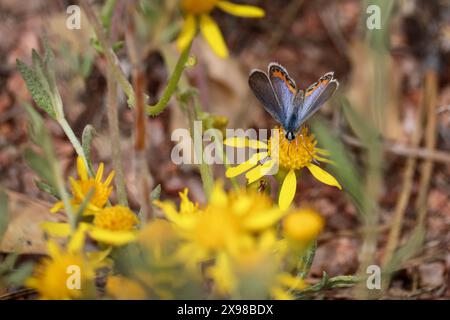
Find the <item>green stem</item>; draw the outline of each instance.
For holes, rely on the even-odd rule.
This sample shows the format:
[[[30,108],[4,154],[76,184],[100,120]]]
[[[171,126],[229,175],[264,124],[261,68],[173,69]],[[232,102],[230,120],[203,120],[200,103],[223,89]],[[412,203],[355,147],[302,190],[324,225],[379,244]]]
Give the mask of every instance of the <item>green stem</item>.
[[[120,66],[118,62],[119,61],[110,44],[100,21],[93,9],[87,2],[86,0],[81,0],[80,2],[93,28],[99,42],[102,47],[109,66],[112,70],[112,72],[128,99],[128,103],[131,107],[135,107],[135,93],[132,86]],[[177,86],[185,67],[190,51],[191,45],[189,45],[181,54],[170,79],[165,89],[161,98],[156,105],[145,105],[145,110],[148,115],[155,116],[163,112],[167,105]]]
[[[167,85],[160,99],[156,105],[152,106],[146,106],[146,111],[150,116],[155,116],[161,113],[166,107],[171,97],[175,91],[177,87],[178,83],[185,68],[190,53],[191,43],[182,52],[177,62]]]
[[[313,262],[315,255],[315,254],[317,247],[317,240],[314,240],[312,244],[308,247],[306,254],[302,257],[301,262],[301,269],[299,273],[299,277],[303,279],[305,279],[308,274]]]
[[[112,157],[114,170],[116,174],[115,183],[119,203],[124,206],[128,206],[127,195],[123,170],[119,126],[117,96],[117,87],[111,70],[108,68],[107,77],[108,96],[107,107],[107,112],[111,141]]]
[[[79,141],[69,124],[65,118],[58,118],[57,121],[65,133],[67,137],[73,146],[78,156],[82,158],[85,165],[88,171],[90,176],[94,176],[92,171],[91,170],[85,153]]]

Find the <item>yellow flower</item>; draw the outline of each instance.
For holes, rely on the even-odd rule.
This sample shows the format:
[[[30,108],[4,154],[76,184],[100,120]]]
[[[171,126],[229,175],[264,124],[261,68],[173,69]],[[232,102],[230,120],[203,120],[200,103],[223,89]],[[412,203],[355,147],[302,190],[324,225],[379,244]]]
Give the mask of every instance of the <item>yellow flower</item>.
[[[36,267],[32,276],[25,281],[26,286],[37,290],[41,299],[75,299],[92,297],[95,292],[95,271],[100,268],[105,266],[104,259],[107,254],[96,252],[89,255],[82,252],[84,241],[85,228],[79,228],[73,235],[66,248],[66,250],[62,250],[56,243],[50,240],[47,243],[49,257],[42,259]]]
[[[286,238],[293,241],[301,243],[306,244],[315,239],[316,239],[320,232],[322,231],[324,224],[323,220],[320,215],[311,209],[301,209],[288,214],[285,218],[283,222],[283,233]]]
[[[95,178],[89,177],[86,166],[82,158],[78,156],[77,161],[77,168],[79,179],[77,180],[71,177],[69,179],[73,198],[71,203],[75,208],[82,204],[84,200],[89,193],[91,189],[93,189],[93,193],[88,203],[84,212],[85,215],[93,214],[101,209],[105,206],[112,191],[112,186],[109,186],[114,176],[114,170],[110,173],[104,182],[102,182],[104,168],[104,164],[100,162]],[[52,207],[51,212],[55,213],[65,207],[63,202],[59,201]]]
[[[240,244],[241,245],[230,253],[221,253],[217,258],[214,264],[207,269],[207,274],[213,281],[215,290],[221,297],[238,297],[242,299],[267,299],[269,295],[276,299],[292,299],[289,291],[302,289],[306,286],[303,280],[280,270],[283,260],[287,251],[286,243],[282,240],[278,240],[274,231],[267,231],[256,239],[248,239]]]
[[[189,260],[194,265],[199,262],[213,257],[220,252],[230,250],[240,244],[245,238],[273,227],[284,216],[285,212],[273,204],[267,195],[251,190],[244,190],[225,192],[221,183],[216,183],[211,195],[209,203],[201,208],[189,200],[187,196],[187,190],[180,194],[181,202],[179,212],[173,203],[157,201],[154,203],[163,210],[165,215],[174,225],[185,242],[180,248],[180,256]]]
[[[199,27],[201,33],[216,54],[225,59],[228,55],[228,50],[219,28],[215,21],[210,17],[209,13],[216,7],[232,15],[241,17],[254,18],[259,18],[264,17],[265,13],[262,9],[254,6],[244,5],[239,5],[228,1],[210,0],[181,0],[181,8],[185,15],[184,19],[185,19],[183,26],[177,41],[177,45],[180,51],[181,51],[187,48],[197,33],[197,28]]]
[[[106,290],[109,295],[116,299],[123,300],[142,300],[146,299],[147,295],[146,290],[137,281],[126,278],[122,276],[111,276],[107,278]]]
[[[280,189],[278,202],[280,207],[284,210],[290,206],[294,198],[297,186],[297,181],[296,172],[305,167],[309,170],[314,177],[325,184],[342,188],[338,181],[330,174],[315,164],[316,161],[329,162],[331,161],[323,157],[327,155],[327,151],[316,147],[317,142],[313,134],[309,134],[307,128],[303,127],[301,131],[292,142],[287,140],[281,129],[277,127],[276,129],[278,133],[271,137],[268,144],[260,141],[237,137],[230,138],[225,140],[224,144],[230,146],[239,148],[246,147],[262,150],[255,154],[248,160],[235,167],[229,168],[226,172],[226,177],[234,177],[246,172],[245,175],[249,184],[260,179],[267,174],[277,165],[287,172]],[[272,150],[276,150],[278,155],[271,155]]]
[[[298,291],[303,289],[307,287],[307,286],[303,279],[294,276],[288,273],[280,273],[276,278],[275,285],[271,288],[270,292],[273,298],[277,300],[292,300],[296,299],[292,296],[291,291],[294,290]]]
[[[81,222],[80,224],[86,229],[90,237],[100,242],[114,246],[120,246],[136,240],[138,235],[136,227],[139,222],[138,217],[127,207],[117,205],[110,207],[106,207],[95,213],[92,223]],[[68,223],[48,222],[50,221],[41,223],[42,228],[48,233],[53,236],[66,237],[70,232],[70,227]]]
[[[128,207],[117,205],[111,207],[107,207],[96,213],[92,224],[89,229],[89,234],[91,238],[104,243],[117,246],[124,245],[137,239],[137,233],[136,226],[138,225],[139,221],[138,217]]]

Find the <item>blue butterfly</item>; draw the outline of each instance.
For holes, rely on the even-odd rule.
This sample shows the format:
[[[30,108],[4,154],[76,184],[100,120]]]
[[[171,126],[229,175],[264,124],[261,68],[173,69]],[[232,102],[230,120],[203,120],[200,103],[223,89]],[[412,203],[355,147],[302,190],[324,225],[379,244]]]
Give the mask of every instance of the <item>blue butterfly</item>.
[[[338,87],[339,83],[334,77],[334,72],[327,73],[304,91],[296,88],[296,84],[290,77],[285,68],[276,63],[270,63],[268,67],[268,75],[260,70],[252,70],[249,77],[249,84],[252,90],[255,95],[263,105],[265,109],[277,122],[281,124],[284,130],[286,139],[290,141],[294,140],[298,131],[308,118],[309,118],[331,97]]]

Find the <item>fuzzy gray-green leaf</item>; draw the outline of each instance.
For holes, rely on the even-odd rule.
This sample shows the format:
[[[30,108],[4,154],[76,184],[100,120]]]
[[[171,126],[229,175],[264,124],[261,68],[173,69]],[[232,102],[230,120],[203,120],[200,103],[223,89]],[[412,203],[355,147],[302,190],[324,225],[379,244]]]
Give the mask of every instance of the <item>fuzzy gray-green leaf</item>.
[[[49,114],[52,118],[56,118],[55,112],[53,108],[52,101],[51,97],[48,91],[45,90],[46,85],[40,82],[38,74],[32,69],[24,63],[17,59],[16,61],[17,67],[22,76],[31,95],[33,99],[39,107]]]

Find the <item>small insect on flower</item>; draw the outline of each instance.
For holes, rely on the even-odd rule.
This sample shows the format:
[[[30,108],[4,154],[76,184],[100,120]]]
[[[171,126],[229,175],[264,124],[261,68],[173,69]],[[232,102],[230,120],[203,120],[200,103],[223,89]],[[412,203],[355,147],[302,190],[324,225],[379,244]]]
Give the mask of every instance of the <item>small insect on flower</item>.
[[[209,14],[216,7],[234,16],[250,18],[259,18],[264,17],[265,13],[263,9],[253,6],[235,4],[229,1],[209,0],[181,0],[181,8],[185,15],[183,27],[177,40],[177,46],[181,52],[188,47],[197,33],[198,26],[201,33],[215,53],[220,57],[225,58],[229,55],[228,50],[222,35],[218,26]]]
[[[105,206],[112,191],[113,187],[110,185],[114,176],[114,170],[109,174],[105,181],[103,181],[104,164],[100,163],[95,177],[89,177],[87,168],[82,158],[78,156],[77,161],[77,170],[79,179],[69,178],[73,198],[71,201],[72,206],[77,207],[81,205],[92,189],[93,189],[93,193],[84,211],[84,215],[91,215],[100,210]],[[51,212],[55,213],[64,208],[64,203],[60,200],[52,207]]]

